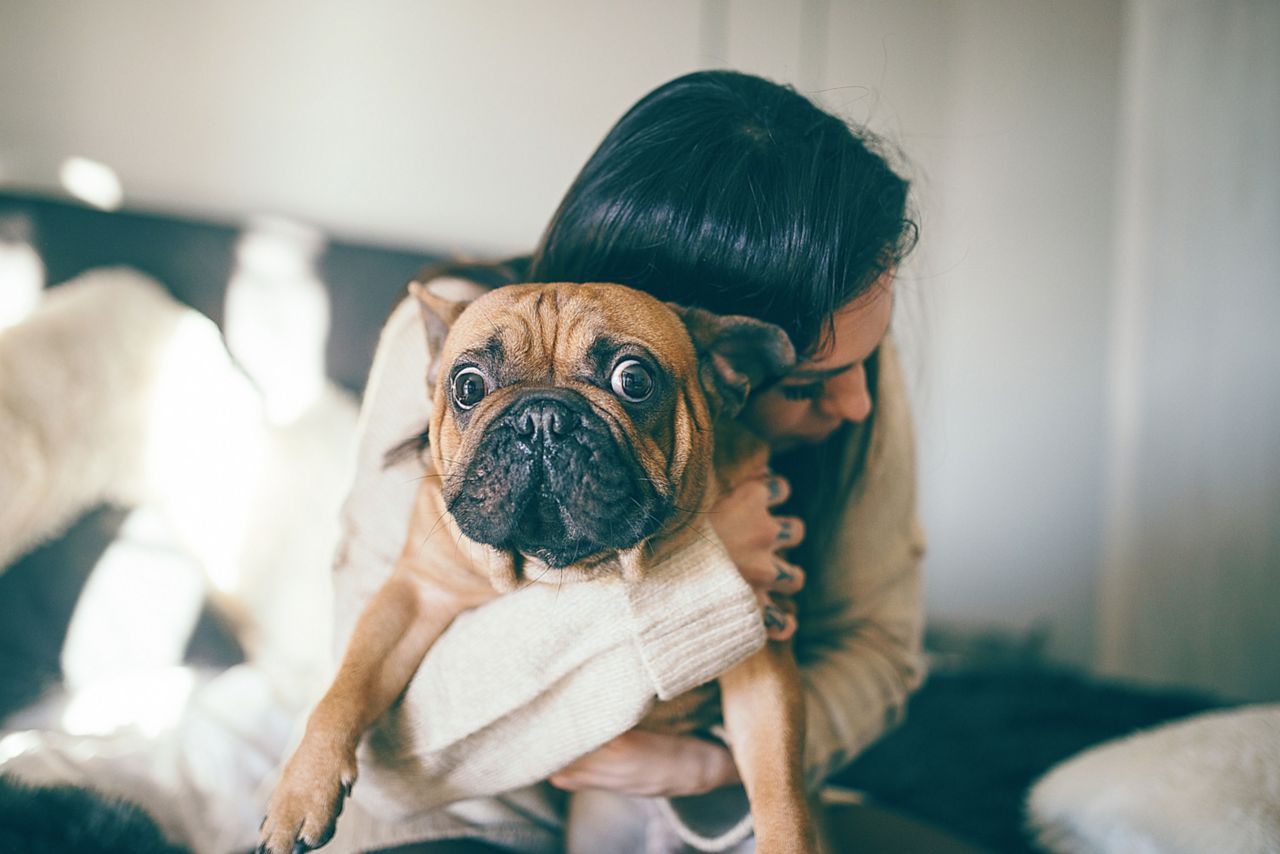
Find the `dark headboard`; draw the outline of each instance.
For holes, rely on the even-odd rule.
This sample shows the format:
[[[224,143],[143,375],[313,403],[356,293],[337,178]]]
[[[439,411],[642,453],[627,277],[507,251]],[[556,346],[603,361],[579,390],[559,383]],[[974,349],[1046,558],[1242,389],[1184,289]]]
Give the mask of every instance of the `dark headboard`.
[[[234,249],[243,229],[232,224],[126,211],[104,212],[66,201],[0,192],[0,240],[29,242],[43,259],[48,284],[59,284],[95,266],[132,265],[160,281],[177,297],[221,325],[225,291],[235,263]],[[327,371],[332,380],[353,391],[363,389],[380,327],[413,275],[424,265],[439,260],[441,256],[337,240],[328,242],[317,262],[317,272],[329,291],[332,309],[332,327],[327,350]]]

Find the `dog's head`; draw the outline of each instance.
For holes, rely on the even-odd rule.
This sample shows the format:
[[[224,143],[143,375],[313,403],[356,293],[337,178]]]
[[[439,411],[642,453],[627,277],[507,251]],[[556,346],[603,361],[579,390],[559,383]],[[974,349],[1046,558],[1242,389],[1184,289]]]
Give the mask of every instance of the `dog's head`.
[[[415,284],[433,356],[428,381],[434,402],[429,429],[430,450],[449,512],[463,535],[505,554],[534,558],[552,569],[592,565],[618,554],[624,567],[637,571],[643,544],[705,508],[713,475],[713,420],[741,408],[752,386],[787,369],[795,359],[789,340],[780,328],[748,318],[715,316],[702,310],[673,307],[639,291],[613,284],[534,284],[502,287],[470,301],[451,299]],[[513,586],[520,562],[515,559],[506,579],[494,579],[500,588]]]

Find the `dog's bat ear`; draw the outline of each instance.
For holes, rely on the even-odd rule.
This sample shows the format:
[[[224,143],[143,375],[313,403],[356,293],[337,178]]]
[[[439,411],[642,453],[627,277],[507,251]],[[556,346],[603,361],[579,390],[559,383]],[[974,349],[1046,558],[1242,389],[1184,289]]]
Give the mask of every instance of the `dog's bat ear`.
[[[438,352],[449,330],[466,308],[483,290],[472,283],[457,279],[439,279],[426,285],[416,280],[409,283],[409,293],[417,300],[431,352]]]
[[[786,373],[795,363],[795,351],[787,333],[776,325],[744,316],[720,315],[698,308],[671,305],[685,324],[699,356],[700,381],[705,391],[719,406],[719,413],[731,417],[741,410],[752,390]]]
[[[428,379],[429,386],[434,386],[438,368],[438,358],[449,331],[458,318],[472,301],[486,292],[485,288],[473,282],[456,278],[440,278],[425,284],[415,280],[410,283],[408,287],[410,293],[417,301],[426,334],[429,358]]]

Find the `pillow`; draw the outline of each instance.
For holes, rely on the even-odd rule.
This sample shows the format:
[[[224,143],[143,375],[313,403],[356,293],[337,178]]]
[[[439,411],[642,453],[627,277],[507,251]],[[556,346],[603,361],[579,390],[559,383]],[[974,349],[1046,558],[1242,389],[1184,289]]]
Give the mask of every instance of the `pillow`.
[[[1210,852],[1226,854],[1280,851],[1280,705],[1264,705],[1203,714],[1097,746],[1055,767],[1032,788],[1028,800],[1028,820],[1042,847],[1057,854],[1084,852],[1151,854],[1158,852]]]

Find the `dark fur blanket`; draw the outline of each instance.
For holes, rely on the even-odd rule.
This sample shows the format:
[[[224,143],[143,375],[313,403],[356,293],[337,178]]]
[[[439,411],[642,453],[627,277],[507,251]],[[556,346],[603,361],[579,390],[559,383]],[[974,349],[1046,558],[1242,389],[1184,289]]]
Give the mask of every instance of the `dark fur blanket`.
[[[0,852],[65,852],[79,854],[179,854],[185,850],[167,842],[154,822],[140,809],[124,801],[109,799],[90,791],[68,787],[32,788],[0,775]]]

